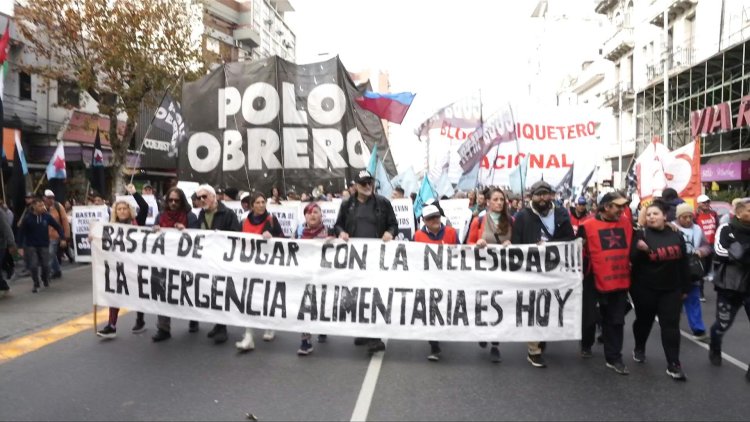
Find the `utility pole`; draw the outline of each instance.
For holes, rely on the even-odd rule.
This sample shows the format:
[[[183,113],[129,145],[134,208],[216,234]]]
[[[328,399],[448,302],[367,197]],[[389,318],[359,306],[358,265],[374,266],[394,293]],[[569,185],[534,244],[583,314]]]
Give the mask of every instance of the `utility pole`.
[[[665,7],[663,14],[663,36],[664,48],[663,71],[663,89],[664,93],[663,116],[663,141],[664,145],[670,148],[670,144],[668,136],[668,115],[669,95],[668,91],[669,87],[668,76],[668,61],[670,56],[669,45],[669,33],[668,11]]]

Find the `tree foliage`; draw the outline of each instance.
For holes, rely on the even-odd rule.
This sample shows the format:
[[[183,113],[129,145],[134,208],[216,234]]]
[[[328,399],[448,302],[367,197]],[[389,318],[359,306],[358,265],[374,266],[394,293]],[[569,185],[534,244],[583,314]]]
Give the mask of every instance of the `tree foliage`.
[[[110,117],[110,122],[115,122],[119,113],[127,114],[126,131],[122,138],[117,138],[117,124],[110,124],[109,138],[113,153],[111,176],[113,192],[118,191],[122,183],[121,171],[125,166],[129,142],[135,130],[135,123],[141,103],[157,97],[168,87],[175,88],[181,76],[192,79],[203,73],[204,62],[202,56],[201,39],[193,34],[201,18],[195,0],[33,0],[16,10],[16,22],[27,46],[37,58],[35,62],[20,64],[25,71],[50,79],[67,79],[77,83],[80,89],[90,94],[99,104],[99,111]]]

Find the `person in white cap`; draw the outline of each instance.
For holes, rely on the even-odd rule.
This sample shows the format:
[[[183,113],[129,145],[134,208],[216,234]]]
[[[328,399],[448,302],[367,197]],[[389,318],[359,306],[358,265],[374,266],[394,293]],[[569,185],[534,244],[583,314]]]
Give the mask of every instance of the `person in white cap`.
[[[714,244],[716,232],[719,226],[719,221],[718,214],[711,207],[711,200],[707,195],[703,194],[696,199],[697,205],[697,209],[695,215],[695,222],[701,229],[707,241],[712,245]],[[705,302],[704,288],[705,278],[708,277],[710,278],[712,273],[714,252],[712,247],[711,252],[703,258],[703,262],[706,273],[706,277],[700,281],[700,301]]]
[[[49,243],[50,279],[62,278],[62,273],[59,258],[60,241],[64,240],[69,244],[71,235],[70,232],[71,228],[67,214],[62,204],[56,201],[54,192],[48,188],[44,193],[43,201],[50,215],[64,230],[64,239],[61,239],[56,229],[51,226],[49,228]]]

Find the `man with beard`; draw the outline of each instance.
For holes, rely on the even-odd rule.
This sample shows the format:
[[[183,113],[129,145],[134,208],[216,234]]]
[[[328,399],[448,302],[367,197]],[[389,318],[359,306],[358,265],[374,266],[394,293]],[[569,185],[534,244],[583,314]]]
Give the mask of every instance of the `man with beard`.
[[[201,185],[196,190],[197,199],[200,201],[202,208],[198,217],[198,228],[205,230],[216,230],[237,232],[241,231],[241,226],[234,211],[227,207],[217,199],[217,194],[211,185]],[[206,337],[212,338],[215,344],[220,344],[226,342],[228,338],[226,325],[215,324]]]
[[[541,244],[548,241],[566,241],[573,240],[575,236],[568,212],[563,208],[554,206],[552,202],[554,195],[551,185],[543,181],[538,181],[532,185],[530,190],[531,196],[531,207],[520,210],[517,214],[514,221],[511,239],[511,244]],[[542,354],[545,344],[541,342],[529,342],[527,359],[534,367],[541,368],[547,367]]]
[[[200,228],[197,217],[191,212],[191,208],[183,191],[179,188],[173,187],[166,193],[166,209],[156,217],[153,230],[156,231],[162,228],[173,228],[179,230],[183,230],[187,228],[196,229]],[[157,321],[157,333],[151,338],[155,342],[160,342],[171,338],[171,318],[165,316],[159,315]],[[189,332],[193,333],[198,331],[199,326],[197,321],[189,321]]]

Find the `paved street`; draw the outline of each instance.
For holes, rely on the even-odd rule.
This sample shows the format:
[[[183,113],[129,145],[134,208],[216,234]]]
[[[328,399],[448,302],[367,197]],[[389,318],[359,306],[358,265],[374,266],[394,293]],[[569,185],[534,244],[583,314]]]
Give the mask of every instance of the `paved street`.
[[[547,354],[549,369],[533,369],[525,360],[525,347],[521,344],[502,344],[503,364],[490,364],[487,350],[470,343],[444,344],[442,361],[435,363],[425,360],[428,346],[422,342],[389,341],[379,373],[364,349],[352,346],[350,338],[332,337],[327,344],[316,344],[314,355],[302,358],[296,356],[299,334],[279,333],[273,343],[262,343],[258,334],[256,351],[239,355],[231,342],[217,347],[205,338],[209,324],[202,324],[199,334],[188,334],[186,321],[173,322],[173,339],[159,345],[151,342],[156,317],[147,315],[148,332],[138,335],[129,333],[135,314],[123,315],[116,340],[101,341],[90,328],[0,364],[0,420],[246,420],[249,412],[261,420],[350,420],[354,414],[366,412],[368,420],[535,420],[544,419],[567,420],[746,420],[750,406],[746,399],[750,390],[742,369],[726,360],[720,369],[709,365],[705,349],[683,337],[682,362],[689,379],[687,383],[675,383],[664,374],[665,365],[657,328],[652,332],[645,365],[626,360],[632,375],[620,377],[604,367],[601,346],[595,347],[595,359],[583,360],[577,356],[577,341],[549,344]],[[32,296],[29,278],[15,279],[12,297],[0,299],[0,353],[4,345],[91,312],[91,276],[89,266],[66,267],[64,278],[53,283],[52,288]],[[742,313],[727,338],[724,352],[742,362],[750,361],[748,318]],[[712,323],[713,295],[710,291],[704,321]],[[632,333],[627,326],[625,351],[632,350]],[[241,328],[230,328],[231,341],[241,337]]]

